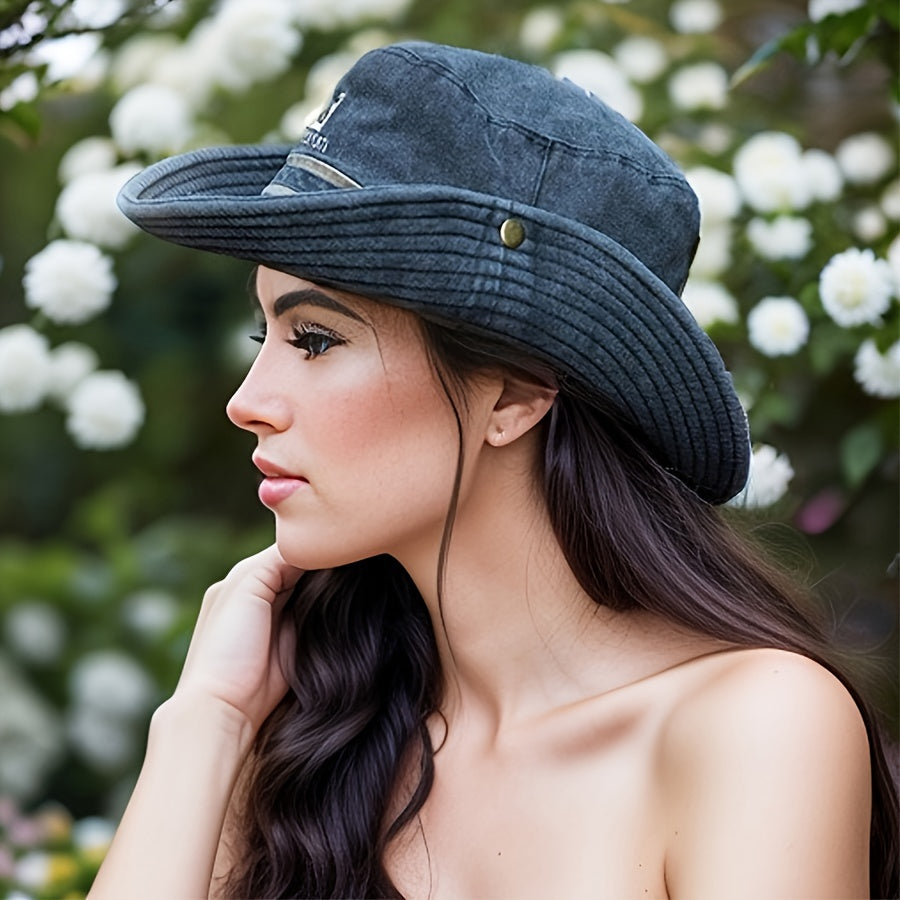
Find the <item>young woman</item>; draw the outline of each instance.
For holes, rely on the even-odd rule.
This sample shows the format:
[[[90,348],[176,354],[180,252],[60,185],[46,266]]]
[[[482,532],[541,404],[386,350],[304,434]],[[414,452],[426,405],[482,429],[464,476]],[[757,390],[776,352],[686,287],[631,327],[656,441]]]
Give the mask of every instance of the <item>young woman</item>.
[[[377,897],[440,898],[858,897],[896,892],[896,803],[872,715],[835,665],[825,639],[787,583],[732,535],[714,508],[742,489],[750,456],[746,420],[717,352],[678,300],[697,241],[697,204],[679,171],[643,134],[585,92],[534,67],[455,48],[406,43],[367,54],[342,80],[331,103],[295,148],[243,147],[199,151],[158,163],[126,186],[119,203],[137,224],[165,239],[250,260],[263,327],[259,357],[227,409],[232,422],[257,436],[261,499],[275,514],[276,544],[238,565],[206,594],[178,688],[154,716],[141,777],[92,893],[93,897]]]

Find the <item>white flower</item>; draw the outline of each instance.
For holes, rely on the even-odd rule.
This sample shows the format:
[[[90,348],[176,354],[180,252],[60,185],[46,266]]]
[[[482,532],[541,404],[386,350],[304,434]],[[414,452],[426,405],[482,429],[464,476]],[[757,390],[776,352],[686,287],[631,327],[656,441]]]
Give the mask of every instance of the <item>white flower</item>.
[[[717,0],[677,0],[672,5],[669,12],[669,20],[675,31],[686,34],[693,33],[707,33],[713,30],[721,23],[723,16],[722,10]]]
[[[663,74],[669,64],[668,56],[662,43],[650,37],[635,35],[626,38],[616,45],[613,51],[615,61],[630,80],[638,84],[645,84],[651,82]]]
[[[15,605],[7,612],[4,623],[4,636],[8,645],[18,657],[28,662],[38,664],[46,664],[55,661],[63,649],[66,637],[65,623],[57,610],[49,604],[35,601]]]
[[[159,637],[168,631],[176,621],[179,606],[171,595],[161,590],[145,590],[136,593],[127,598],[123,606],[123,617],[128,626],[140,635],[151,638]]]
[[[35,409],[45,398],[50,379],[50,355],[47,339],[27,325],[19,324],[0,329],[0,412],[20,412]]]
[[[29,62],[34,65],[46,64],[48,68],[45,77],[46,84],[64,81],[76,78],[96,64],[97,59],[103,57],[100,51],[102,39],[97,33],[68,34],[63,37],[40,41],[31,52]]]
[[[873,131],[854,135],[844,139],[835,150],[835,158],[841,170],[848,181],[857,184],[868,184],[878,182],[889,173],[894,164],[895,152],[891,143],[883,136]]]
[[[219,84],[231,91],[242,91],[255,83],[270,80],[286,71],[303,42],[294,20],[294,8],[288,0],[226,0],[212,20],[212,26],[219,48],[221,64],[218,72]]]
[[[94,816],[90,816],[75,822],[72,827],[72,841],[75,847],[83,853],[88,852],[103,852],[110,846],[115,830],[114,824],[108,820]]]
[[[703,124],[696,137],[697,146],[712,156],[721,156],[731,147],[734,141],[734,133],[732,128],[721,122],[708,122]]]
[[[29,103],[37,97],[39,90],[39,82],[34,72],[28,71],[18,76],[4,89],[0,93],[0,111],[8,111],[20,103]]]
[[[735,323],[738,319],[738,306],[736,300],[721,283],[691,277],[685,286],[682,298],[684,303],[702,328],[707,329],[717,322]]]
[[[70,693],[75,703],[81,706],[97,708],[109,715],[125,718],[139,717],[145,712],[155,693],[154,687],[147,673],[131,656],[117,650],[105,650],[90,653],[80,658],[73,666],[70,672]]]
[[[26,853],[15,862],[14,875],[15,881],[24,888],[37,892],[44,891],[50,887],[52,877],[51,872],[51,855],[45,851],[33,850]]]
[[[788,134],[780,132],[762,132],[748,139],[738,150],[734,159],[734,175],[747,204],[760,213],[802,209],[809,205],[812,195],[798,142]]]
[[[803,152],[801,159],[806,179],[812,198],[819,201],[828,202],[835,200],[839,197],[843,188],[844,180],[839,167],[833,156],[823,150],[814,148]]]
[[[552,7],[545,6],[532,9],[524,16],[519,29],[519,42],[522,47],[533,55],[541,55],[547,52],[561,32],[563,27],[563,17],[559,10]]]
[[[88,29],[103,29],[115,23],[123,14],[126,10],[126,3],[122,0],[74,0],[68,11],[75,21],[76,26]]]
[[[47,774],[57,762],[61,753],[61,728],[57,717],[50,706],[36,691],[32,689],[8,660],[0,655],[0,768],[0,796],[5,795],[22,800],[29,798],[39,791]]]
[[[880,203],[882,211],[887,217],[893,221],[900,221],[900,179],[894,179],[884,190],[881,196]]]
[[[159,84],[146,83],[131,89],[120,98],[111,111],[109,121],[112,137],[125,154],[147,153],[154,156],[178,151],[185,146],[193,131],[192,115],[185,99],[172,88]]]
[[[879,352],[873,339],[868,339],[859,347],[854,360],[854,377],[866,393],[876,397],[889,398],[900,397],[900,340],[893,343],[884,354]]]
[[[713,223],[712,225],[702,228],[700,241],[690,271],[692,276],[714,278],[724,272],[732,262],[732,233],[730,223]]]
[[[608,55],[599,51],[586,49],[566,51],[557,55],[554,59],[552,70],[558,78],[569,80],[595,96],[630,120],[637,121],[643,113],[643,100],[639,92],[633,87],[615,61]]]
[[[152,76],[158,61],[164,58],[181,43],[171,34],[159,33],[148,33],[142,31],[122,44],[117,50],[111,65],[111,78],[118,94],[122,94],[145,81],[158,80]]]
[[[883,398],[900,398],[900,341],[896,341],[882,354],[878,353],[873,341],[869,340],[860,347],[855,359],[855,378],[863,387],[866,393]]]
[[[865,5],[866,0],[809,0],[808,7],[808,15],[810,20],[814,22],[820,21],[830,14],[840,14],[851,11]]]
[[[167,87],[181,96],[184,102],[195,114],[206,110],[213,95],[221,86],[220,73],[223,61],[219,38],[211,19],[202,19],[192,31],[187,41],[177,44],[153,60],[147,81]]]
[[[125,182],[140,170],[140,166],[133,164],[124,164],[108,170],[87,172],[76,177],[63,188],[57,201],[56,215],[65,233],[72,238],[96,244],[109,249],[121,249],[139,229],[121,213],[116,204],[116,196]]]
[[[314,103],[307,101],[301,101],[288,108],[283,115],[279,124],[279,133],[289,140],[297,141],[302,137],[308,125],[315,121],[321,110],[321,103]]]
[[[767,260],[800,259],[806,256],[812,245],[812,225],[806,218],[782,215],[770,221],[759,218],[752,219],[747,226],[747,237],[752,247],[759,256]]]
[[[876,258],[872,250],[852,248],[833,256],[823,269],[819,279],[819,291],[823,306],[830,317],[840,326],[849,327],[863,323],[877,324],[890,305],[890,298],[895,289],[891,270],[887,262]]]
[[[52,321],[63,324],[78,324],[86,321],[108,307],[117,283],[112,267],[112,261],[94,245],[85,242],[60,239],[52,242],[26,263],[23,283],[26,305],[41,311]]]
[[[760,301],[749,313],[747,317],[748,334],[751,345],[765,355],[770,357],[795,354],[806,342],[809,334],[809,320],[803,309],[797,301],[789,297],[767,297]]]
[[[794,474],[794,471],[786,454],[780,453],[770,445],[762,444],[754,449],[751,457],[750,472],[747,486],[735,497],[727,505],[751,509],[771,506],[783,497]]]
[[[62,344],[52,350],[50,356],[50,378],[48,388],[49,395],[59,402],[64,402],[79,383],[98,367],[99,361],[97,355],[93,349],[85,344],[73,341]]]
[[[92,172],[104,171],[114,168],[116,161],[116,149],[114,144],[109,138],[97,136],[82,139],[71,146],[61,159],[58,171],[61,183],[67,184],[79,176]]]
[[[740,210],[741,198],[735,181],[730,175],[707,166],[697,166],[686,171],[685,176],[698,197],[703,225],[726,222],[734,218]]]
[[[68,713],[66,724],[66,730],[69,741],[75,750],[94,768],[102,771],[117,770],[125,766],[132,760],[137,748],[137,742],[133,724],[119,717],[108,715],[100,708],[92,706],[77,706]]]
[[[133,439],[144,419],[144,405],[137,387],[119,371],[99,371],[89,375],[78,384],[68,398],[66,403],[68,414],[66,426],[78,446],[84,449],[108,450],[123,446]]]
[[[893,291],[894,295],[900,297],[900,235],[898,235],[892,241],[887,250],[887,262],[891,272],[894,283],[894,287]]]
[[[720,109],[725,106],[728,88],[728,77],[724,68],[713,62],[703,62],[684,66],[673,73],[668,82],[669,97],[677,108],[690,111],[702,109]]]
[[[852,221],[852,232],[861,243],[872,243],[879,239],[887,232],[888,224],[884,214],[878,206],[870,205],[857,211],[854,215]]]
[[[321,57],[311,65],[307,74],[305,86],[305,98],[307,102],[313,103],[320,107],[330,103],[337,83],[359,58],[356,52],[341,51]]]

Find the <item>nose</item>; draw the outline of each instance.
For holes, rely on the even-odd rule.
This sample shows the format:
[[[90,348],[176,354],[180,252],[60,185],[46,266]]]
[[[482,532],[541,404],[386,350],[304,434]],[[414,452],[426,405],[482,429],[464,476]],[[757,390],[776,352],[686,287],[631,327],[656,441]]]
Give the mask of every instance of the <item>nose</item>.
[[[290,413],[284,392],[277,389],[277,380],[266,376],[263,367],[259,365],[263,353],[260,353],[247,375],[226,406],[226,413],[231,422],[239,428],[258,434],[268,431],[283,431],[289,426]]]

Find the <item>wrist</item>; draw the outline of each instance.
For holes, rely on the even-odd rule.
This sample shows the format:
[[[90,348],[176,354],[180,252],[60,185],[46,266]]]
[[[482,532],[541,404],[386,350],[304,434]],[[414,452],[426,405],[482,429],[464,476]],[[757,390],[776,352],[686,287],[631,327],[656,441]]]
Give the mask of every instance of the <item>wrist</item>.
[[[248,718],[239,710],[232,705],[213,697],[197,695],[183,691],[177,691],[159,706],[152,716],[150,726],[150,740],[184,739],[194,745],[199,740],[212,742],[223,748],[233,747],[242,755],[248,751],[255,737],[256,729]]]

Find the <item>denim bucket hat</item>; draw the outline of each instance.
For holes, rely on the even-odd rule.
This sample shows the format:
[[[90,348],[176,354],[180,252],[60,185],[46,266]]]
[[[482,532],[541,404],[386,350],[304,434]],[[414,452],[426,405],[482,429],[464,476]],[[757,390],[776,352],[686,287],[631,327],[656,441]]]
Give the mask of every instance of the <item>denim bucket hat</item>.
[[[679,298],[698,240],[699,214],[695,195],[671,160],[631,123],[576,85],[535,66],[469,50],[417,42],[383,47],[362,57],[337,85],[332,99],[294,147],[256,145],[202,149],[163,160],[134,177],[118,196],[121,210],[144,230],[171,242],[239,258],[408,308],[444,322],[459,323],[522,345],[591,392],[605,397],[640,431],[657,460],[706,501],[720,504],[735,495],[746,483],[750,452],[746,417],[718,352]]]

